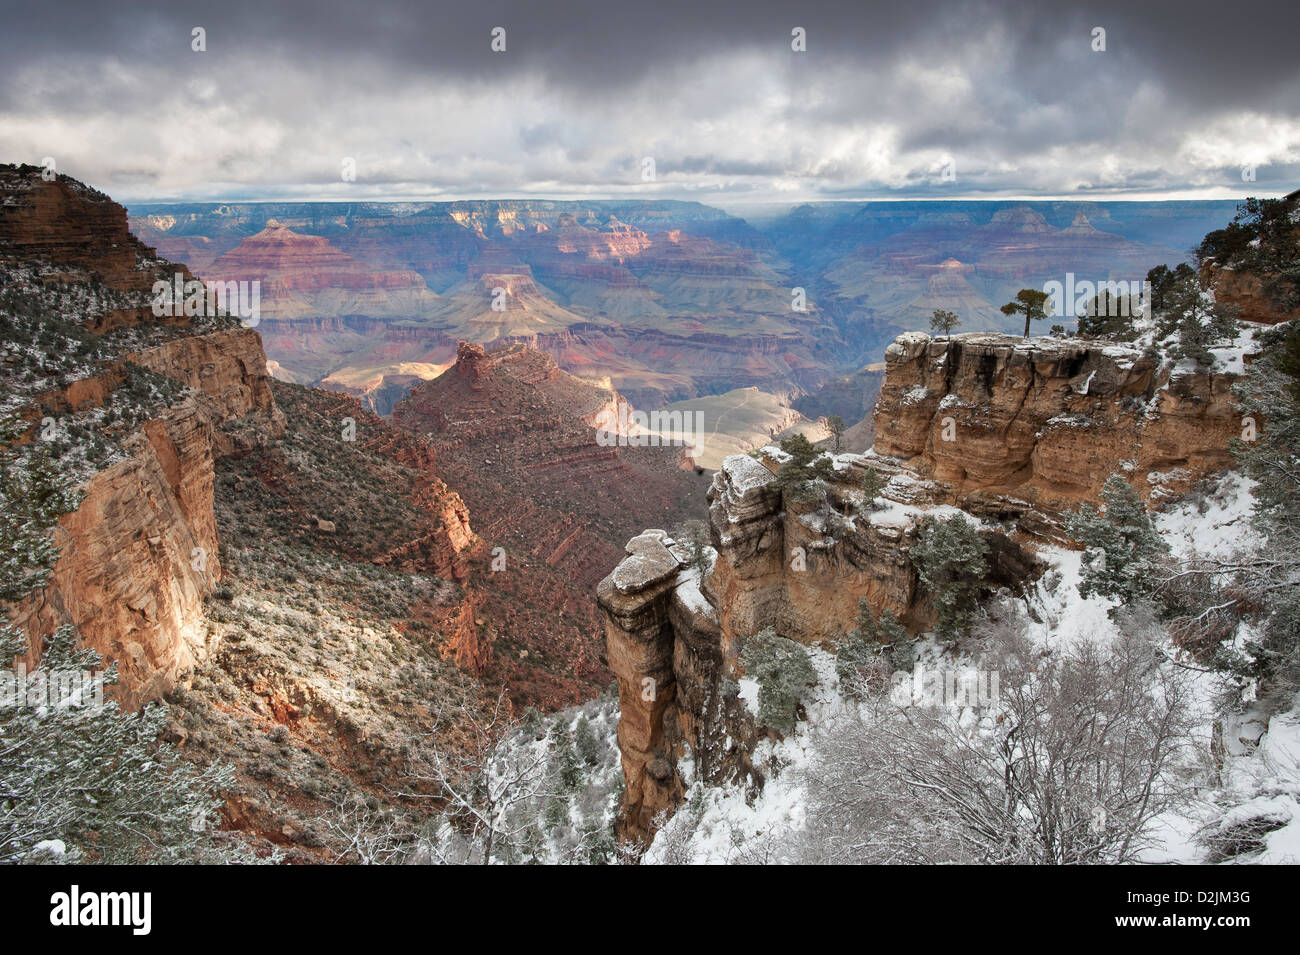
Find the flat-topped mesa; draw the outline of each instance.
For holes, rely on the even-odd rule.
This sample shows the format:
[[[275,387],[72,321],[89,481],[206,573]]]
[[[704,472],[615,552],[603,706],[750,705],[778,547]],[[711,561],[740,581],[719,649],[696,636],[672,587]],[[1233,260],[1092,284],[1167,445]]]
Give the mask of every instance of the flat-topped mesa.
[[[711,550],[704,574],[691,565],[689,550],[660,530],[646,531],[628,543],[622,562],[598,585],[598,600],[605,618],[607,660],[620,685],[619,740],[627,788],[619,827],[622,837],[645,842],[653,833],[659,813],[675,808],[692,779],[762,785],[748,755],[758,735],[753,719],[737,695],[738,657],[745,639],[767,627],[806,644],[841,640],[855,624],[859,600],[865,598],[876,614],[888,608],[913,630],[928,629],[934,619],[908,555],[922,518],[934,510],[893,499],[877,509],[862,506],[860,458],[844,454],[836,460],[842,478],[827,483],[827,504],[801,505],[788,499],[775,483],[776,452],[762,460],[738,454],[725,459],[708,492]],[[991,551],[990,587],[1016,587],[1042,570],[1034,559],[999,532],[983,529]],[[924,490],[900,475],[890,486],[889,495],[924,497]],[[689,766],[695,777],[683,778],[678,768]],[[958,513],[948,506],[941,515]]]
[[[1073,508],[1080,501],[1095,498],[1111,472],[1120,471],[1149,499],[1182,491],[1205,475],[1231,465],[1229,440],[1240,436],[1242,423],[1229,389],[1238,375],[1195,368],[1188,362],[1164,363],[1132,346],[1069,339],[1023,338],[998,334],[965,334],[946,340],[913,331],[898,337],[886,352],[886,376],[874,414],[876,430],[874,453],[891,459],[946,488],[949,501],[978,510],[1002,505],[1031,506],[1048,511]]]

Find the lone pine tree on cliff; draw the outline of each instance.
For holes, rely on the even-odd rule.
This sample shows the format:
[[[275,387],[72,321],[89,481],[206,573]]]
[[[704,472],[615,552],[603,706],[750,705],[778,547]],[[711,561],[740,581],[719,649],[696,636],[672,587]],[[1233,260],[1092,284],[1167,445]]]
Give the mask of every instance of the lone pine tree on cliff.
[[[961,322],[956,313],[948,310],[935,309],[930,320],[930,327],[932,331],[941,332],[950,340],[953,329],[959,327]]]
[[[1046,303],[1049,298],[1047,293],[1039,290],[1031,289],[1021,289],[1013,300],[1000,308],[1001,312],[1009,316],[1022,313],[1025,317],[1023,337],[1028,338],[1032,320],[1043,320],[1046,316]]]

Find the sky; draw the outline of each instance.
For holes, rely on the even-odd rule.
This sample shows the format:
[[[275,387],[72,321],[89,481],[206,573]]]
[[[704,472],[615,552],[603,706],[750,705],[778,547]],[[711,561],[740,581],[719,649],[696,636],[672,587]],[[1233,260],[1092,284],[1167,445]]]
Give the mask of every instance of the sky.
[[[1300,5],[1291,0],[1059,3],[1011,3],[848,0],[837,3],[685,0],[501,0],[338,3],[256,0],[83,3],[0,1],[0,162],[46,162],[124,201],[299,199],[383,200],[506,197],[698,199],[722,207],[842,199],[1072,198],[1089,199],[1216,198],[1282,194],[1300,186]]]

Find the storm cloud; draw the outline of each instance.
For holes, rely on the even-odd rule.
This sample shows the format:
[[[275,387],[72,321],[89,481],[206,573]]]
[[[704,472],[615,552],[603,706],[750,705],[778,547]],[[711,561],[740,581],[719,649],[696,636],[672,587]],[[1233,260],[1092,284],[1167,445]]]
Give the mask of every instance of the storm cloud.
[[[1294,3],[1092,3],[1068,9],[1029,3],[768,3],[650,2],[274,3],[3,4],[0,56],[0,160],[36,162],[52,156],[58,168],[126,200],[182,198],[443,198],[481,196],[632,196],[694,198],[719,204],[821,198],[1053,196],[1230,196],[1287,192],[1300,181],[1300,16]],[[790,48],[796,26],[806,33],[806,53]],[[497,27],[505,30],[505,52],[490,46]],[[203,30],[206,51],[192,50],[195,28]],[[1105,30],[1105,52],[1094,51],[1096,27]]]

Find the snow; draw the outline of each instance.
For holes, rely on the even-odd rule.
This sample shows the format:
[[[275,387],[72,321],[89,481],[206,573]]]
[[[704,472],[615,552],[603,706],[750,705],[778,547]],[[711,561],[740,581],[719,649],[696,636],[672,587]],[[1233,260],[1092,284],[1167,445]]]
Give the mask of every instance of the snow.
[[[1183,501],[1157,514],[1155,518],[1156,528],[1170,546],[1174,558],[1186,559],[1196,556],[1218,559],[1229,559],[1237,551],[1255,547],[1261,542],[1260,536],[1249,523],[1253,507],[1255,482],[1235,472],[1229,472],[1200,504],[1193,500]]]
[[[722,467],[734,491],[742,495],[751,490],[762,488],[772,481],[773,475],[761,462],[747,455],[731,455],[724,459]],[[785,454],[777,449],[765,449],[763,451],[774,450],[781,455]]]
[[[1077,413],[1063,413],[1050,418],[1045,424],[1045,428],[1064,427],[1073,427],[1086,428],[1091,426],[1092,422],[1088,417]],[[1040,431],[1035,437],[1041,437],[1044,431]]]
[[[711,788],[698,781],[692,785],[682,806],[658,835],[643,859],[643,864],[663,864],[665,848],[674,826],[695,826],[688,843],[692,864],[722,864],[741,860],[744,849],[756,850],[773,836],[801,830],[806,822],[806,798],[801,771],[806,769],[815,753],[813,729],[843,715],[850,704],[839,692],[833,654],[810,646],[807,651],[820,680],[814,696],[806,705],[810,720],[800,723],[795,732],[782,742],[761,741],[751,755],[755,766],[764,770],[768,778],[761,791],[750,800],[745,786],[736,784]],[[741,679],[741,697],[751,712],[757,712],[758,688],[756,681]]]
[[[950,505],[923,507],[899,502],[882,497],[877,499],[878,510],[867,512],[865,516],[870,524],[877,527],[892,527],[905,529],[917,523],[928,515],[939,519],[946,519],[959,514],[976,527],[981,526],[979,521],[961,509]]]
[[[740,688],[739,697],[752,716],[757,716],[759,703],[759,684],[755,679],[743,678],[737,682]]]
[[[1150,497],[1154,500],[1160,500],[1176,492],[1164,485],[1171,484],[1178,486],[1184,484],[1192,478],[1192,474],[1187,469],[1176,468],[1166,472],[1156,471],[1149,471],[1146,478],[1151,488]]]
[[[1246,367],[1245,357],[1260,351],[1255,344],[1256,334],[1264,327],[1252,323],[1240,322],[1240,333],[1232,344],[1209,349],[1215,359],[1214,371],[1224,373],[1240,375],[1245,373]]]
[[[1249,713],[1227,721],[1222,788],[1216,787],[1208,769],[1216,700],[1225,683],[1218,674],[1190,672],[1199,724],[1185,770],[1204,780],[1202,795],[1189,809],[1157,819],[1150,833],[1153,843],[1145,861],[1169,863],[1207,862],[1204,830],[1263,819],[1274,829],[1261,835],[1263,850],[1231,862],[1300,863],[1300,707],[1265,722]],[[805,772],[815,758],[819,736],[850,716],[855,703],[840,694],[832,654],[815,646],[806,648],[820,679],[803,719],[785,740],[761,739],[752,754],[753,764],[767,779],[757,794],[741,783],[713,786],[692,778],[683,804],[658,835],[643,861],[652,864],[681,860],[682,845],[694,864],[715,864],[754,861],[781,861],[781,844],[806,824]],[[1046,649],[1080,642],[1109,642],[1119,634],[1108,612],[1117,604],[1113,598],[1080,596],[1082,552],[1044,545],[1036,551],[1050,568],[1023,599],[1024,618],[1030,638]],[[1155,514],[1155,525],[1177,558],[1224,558],[1259,541],[1250,521],[1255,483],[1237,473],[1228,473],[1204,494],[1189,497]],[[922,508],[882,499],[882,509],[863,516],[877,526],[906,527],[927,513],[942,517],[965,512],[953,507]],[[946,655],[932,640],[918,646],[918,663],[929,669],[971,665]],[[739,696],[750,713],[758,711],[757,681],[741,679]],[[982,718],[974,709],[960,715],[962,721]],[[1165,652],[1175,660],[1181,651],[1169,645]]]
[[[716,620],[717,616],[715,608],[709,603],[700,590],[700,572],[692,567],[681,574],[675,593],[685,608],[693,614],[707,617]],[[709,547],[710,559],[716,559],[716,551]]]

